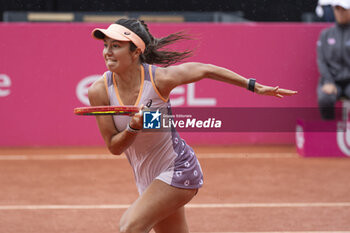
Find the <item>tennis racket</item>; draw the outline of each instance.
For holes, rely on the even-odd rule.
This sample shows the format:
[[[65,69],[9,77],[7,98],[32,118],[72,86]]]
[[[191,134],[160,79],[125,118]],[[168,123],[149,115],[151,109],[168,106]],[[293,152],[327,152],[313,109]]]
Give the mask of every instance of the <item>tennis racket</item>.
[[[140,111],[139,107],[131,106],[92,106],[90,107],[78,107],[74,109],[74,114],[79,115],[127,115],[131,116],[134,115]]]

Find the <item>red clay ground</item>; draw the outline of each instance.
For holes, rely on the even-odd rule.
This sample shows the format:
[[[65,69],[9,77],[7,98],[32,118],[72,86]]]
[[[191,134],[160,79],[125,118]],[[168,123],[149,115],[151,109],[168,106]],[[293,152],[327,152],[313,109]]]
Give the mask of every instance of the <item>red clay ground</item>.
[[[350,232],[350,159],[315,158],[311,159],[300,158],[295,152],[295,147],[202,147],[194,148],[197,153],[205,175],[204,186],[186,209],[191,232],[341,232]],[[119,219],[125,208],[138,197],[131,170],[126,159],[122,156],[118,158],[112,156],[103,148],[2,149],[0,151],[0,233],[48,233],[53,232],[98,233],[108,233],[117,232]]]

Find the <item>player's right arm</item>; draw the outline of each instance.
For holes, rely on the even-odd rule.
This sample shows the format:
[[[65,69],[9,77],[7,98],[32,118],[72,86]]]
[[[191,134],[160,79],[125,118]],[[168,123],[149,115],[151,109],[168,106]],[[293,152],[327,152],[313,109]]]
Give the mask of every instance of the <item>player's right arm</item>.
[[[114,122],[113,117],[109,115],[101,115],[96,117],[97,123],[101,134],[108,148],[112,154],[119,155],[123,153],[134,141],[137,135],[137,133],[130,132],[127,130],[120,132],[116,129]],[[99,78],[88,90],[88,95],[91,106],[108,106],[110,105],[103,78]],[[142,126],[142,120],[140,115],[135,115],[130,122],[130,127],[138,129]]]

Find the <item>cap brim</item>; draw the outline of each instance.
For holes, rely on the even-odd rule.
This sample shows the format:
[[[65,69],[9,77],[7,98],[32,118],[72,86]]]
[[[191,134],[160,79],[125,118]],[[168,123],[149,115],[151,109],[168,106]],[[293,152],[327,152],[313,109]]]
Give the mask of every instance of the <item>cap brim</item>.
[[[337,1],[335,1],[331,4],[335,7],[335,6],[339,6],[347,10],[350,9],[350,0],[349,2],[339,1],[335,0]]]
[[[144,52],[146,47],[144,41],[135,33],[129,29],[121,25],[117,24],[112,24],[106,29],[97,28],[92,31],[92,36],[96,39],[102,40],[106,37],[108,37],[115,40],[122,41],[131,41],[135,44],[137,48],[140,48],[142,52]]]
[[[97,28],[93,30],[92,35],[95,39],[103,40],[106,36],[113,39],[120,41],[130,41],[130,39],[117,32],[111,31],[107,29],[103,29]]]
[[[347,10],[350,8],[350,6],[345,6],[341,4],[335,4],[333,5],[334,7],[339,6]]]

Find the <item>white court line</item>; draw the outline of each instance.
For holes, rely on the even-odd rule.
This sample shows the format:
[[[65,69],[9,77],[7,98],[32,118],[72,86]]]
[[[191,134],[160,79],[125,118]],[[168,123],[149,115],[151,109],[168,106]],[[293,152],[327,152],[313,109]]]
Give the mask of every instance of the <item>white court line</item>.
[[[350,207],[350,202],[339,202],[335,203],[234,203],[212,204],[192,204],[186,205],[186,207],[193,208],[277,208],[293,208],[298,207],[296,208],[313,207]]]
[[[218,204],[220,203],[214,204],[189,204],[185,207],[191,209],[204,208],[298,208],[321,207],[350,207],[350,202],[340,202],[336,203],[226,203]],[[130,206],[125,204],[120,205],[116,204],[107,204],[103,205],[0,205],[0,210],[52,210],[57,209],[55,210],[66,209],[126,209]]]
[[[127,159],[124,155],[119,156],[115,156],[110,154],[63,154],[59,155],[0,155],[0,161],[16,161],[39,160],[99,160],[120,159]],[[230,159],[235,158],[298,158],[297,153],[196,153],[199,159],[219,159],[226,158]]]
[[[0,160],[6,161],[10,161],[33,160],[97,160],[122,159],[126,159],[126,157],[124,156],[117,156],[105,154],[61,154],[59,155],[0,155]]]
[[[267,231],[269,232],[263,231],[265,232],[190,232],[193,233],[350,233],[350,231]]]
[[[282,153],[196,153],[197,157],[200,158],[246,158],[297,158],[299,157],[295,151],[295,153],[291,153],[286,152]]]

